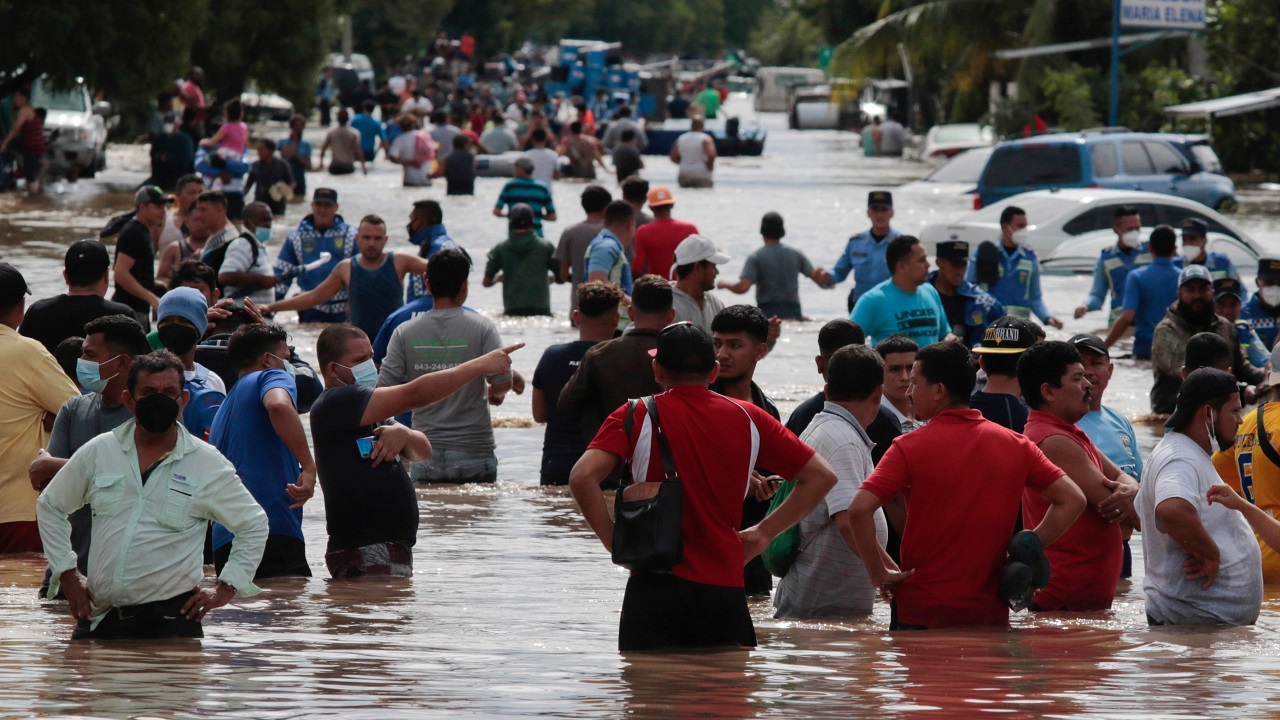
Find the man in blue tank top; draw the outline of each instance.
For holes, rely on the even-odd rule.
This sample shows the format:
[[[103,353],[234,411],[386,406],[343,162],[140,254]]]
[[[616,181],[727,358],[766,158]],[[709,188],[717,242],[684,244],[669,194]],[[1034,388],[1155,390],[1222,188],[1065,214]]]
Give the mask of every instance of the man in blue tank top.
[[[414,255],[384,251],[387,240],[385,221],[380,217],[371,213],[360,220],[356,238],[358,253],[352,258],[343,260],[318,287],[288,299],[270,304],[265,309],[271,312],[286,310],[304,310],[322,304],[344,290],[348,296],[348,310],[352,325],[358,327],[370,336],[376,336],[388,316],[403,304],[404,291],[403,285],[406,274],[422,275],[426,271],[427,261]]]

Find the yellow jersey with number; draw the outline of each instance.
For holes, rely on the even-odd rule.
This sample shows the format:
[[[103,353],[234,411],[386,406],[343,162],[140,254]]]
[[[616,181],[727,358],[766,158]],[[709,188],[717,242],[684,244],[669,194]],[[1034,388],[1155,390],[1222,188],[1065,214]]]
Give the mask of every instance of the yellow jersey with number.
[[[1260,448],[1257,433],[1258,409],[1246,415],[1239,429],[1233,449],[1238,480],[1235,484],[1229,476],[1223,478],[1248,501],[1276,518],[1280,511],[1280,467],[1273,463]],[[1264,578],[1267,583],[1280,583],[1280,554],[1259,539],[1261,551]],[[1265,404],[1265,427],[1273,448],[1280,454],[1280,408],[1280,403]]]

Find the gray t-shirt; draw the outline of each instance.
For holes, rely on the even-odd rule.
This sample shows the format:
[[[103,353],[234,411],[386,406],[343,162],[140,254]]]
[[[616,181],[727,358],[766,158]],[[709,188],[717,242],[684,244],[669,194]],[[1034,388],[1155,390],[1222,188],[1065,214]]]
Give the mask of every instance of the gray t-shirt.
[[[1193,440],[1179,432],[1168,432],[1156,447],[1145,464],[1135,505],[1142,522],[1142,538],[1146,572],[1144,584],[1148,616],[1163,624],[1252,624],[1258,618],[1263,594],[1263,583],[1259,545],[1243,515],[1219,504],[1209,505],[1205,495],[1210,487],[1221,482],[1208,454]],[[1161,502],[1178,497],[1194,506],[1205,529],[1217,545],[1220,553],[1220,564],[1217,578],[1207,590],[1202,587],[1204,580],[1186,580],[1182,566],[1187,556],[1179,545],[1161,527],[1155,509]]]
[[[273,275],[275,270],[267,248],[255,238],[251,239],[242,235],[231,240],[219,272],[247,272],[257,275]],[[249,297],[255,304],[262,305],[270,304],[275,298],[275,287],[257,286],[227,286],[225,290],[226,296],[234,298]],[[255,263],[252,243],[258,243],[257,259]]]
[[[585,254],[591,242],[601,231],[602,224],[589,221],[584,221],[571,226],[562,231],[554,257],[561,262],[569,260],[571,271],[570,312],[577,308],[577,300],[576,285],[586,281],[586,274]]]
[[[480,137],[480,142],[485,147],[489,154],[501,154],[519,149],[519,141],[515,134],[504,125],[498,125],[485,132]]]
[[[74,397],[66,401],[58,411],[46,450],[54,457],[68,459],[81,447],[96,436],[113,430],[132,418],[132,414],[122,403],[113,408],[104,408],[101,394],[92,393]]]
[[[756,284],[756,299],[758,305],[794,304],[798,310],[800,304],[799,291],[799,275],[810,276],[815,271],[808,258],[799,250],[780,244],[767,244],[751,253],[744,264],[741,276]]]
[[[496,326],[487,318],[467,308],[436,308],[400,325],[393,333],[379,375],[379,384],[389,386],[401,385],[429,373],[454,367],[481,356],[502,346]],[[487,400],[486,378],[477,378],[446,398],[430,405],[413,411],[412,426],[425,433],[435,448],[479,453],[494,451],[495,444]],[[503,376],[492,376],[487,379],[498,384],[511,381],[510,374]]]
[[[451,125],[434,125],[429,134],[437,144],[436,153],[436,158],[438,162],[443,162],[450,154],[453,150],[452,142],[454,137],[461,133],[461,130]]]
[[[806,618],[872,612],[877,590],[868,577],[864,564],[843,538],[833,520],[836,514],[847,511],[854,495],[873,468],[871,450],[874,444],[852,416],[841,406],[826,402],[823,411],[815,416],[800,438],[831,464],[837,476],[837,482],[821,503],[800,522],[800,552],[787,573],[781,580],[774,598],[777,617]],[[874,516],[877,540],[883,548],[887,541],[887,525],[883,512],[878,510]]]
[[[709,292],[704,292],[703,303],[700,307],[698,302],[689,295],[673,285],[673,307],[675,311],[675,322],[689,321],[703,329],[710,336],[712,332],[711,325],[716,314],[726,306],[716,296]]]

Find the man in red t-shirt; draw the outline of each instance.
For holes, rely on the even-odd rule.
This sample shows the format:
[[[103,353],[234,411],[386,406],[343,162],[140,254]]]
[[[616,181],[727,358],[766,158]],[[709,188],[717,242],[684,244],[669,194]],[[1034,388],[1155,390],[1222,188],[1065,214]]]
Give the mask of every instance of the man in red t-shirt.
[[[977,374],[968,349],[959,343],[941,342],[920,349],[912,367],[910,392],[917,416],[928,424],[896,439],[851,501],[849,516],[859,554],[872,581],[891,602],[891,630],[964,625],[1008,625],[1009,609],[999,595],[999,583],[1023,490],[1031,489],[1051,505],[1035,532],[1046,547],[1059,538],[1085,507],[1085,498],[1077,486],[1024,436],[985,420],[980,413],[967,407]],[[908,515],[901,542],[901,571],[894,571],[883,563],[873,520],[875,510],[903,494]]]
[[[1035,593],[1032,610],[1094,611],[1111,608],[1123,559],[1122,524],[1137,524],[1137,513],[1132,505],[1138,490],[1138,483],[1097,450],[1090,438],[1075,424],[1089,412],[1093,392],[1076,347],[1063,341],[1038,342],[1023,352],[1018,364],[1018,380],[1030,411],[1024,434],[1083,491],[1089,506],[1055,544],[1045,550],[1051,569],[1049,585]],[[1030,528],[1042,521],[1048,506],[1044,499],[1029,490],[1023,496],[1023,524]]]
[[[672,218],[671,213],[675,203],[670,190],[663,186],[657,186],[648,191],[647,202],[654,215],[653,220],[637,228],[634,240],[635,253],[632,265],[636,277],[645,274],[654,274],[674,280],[670,275],[676,247],[687,237],[698,233],[696,226],[691,223]]]
[[[755,635],[743,587],[743,564],[758,555],[779,533],[800,521],[821,501],[837,479],[831,467],[764,410],[713,393],[706,387],[717,378],[718,366],[710,336],[690,322],[670,324],[659,335],[653,363],[655,378],[665,391],[655,396],[660,429],[669,444],[683,492],[682,536],[683,560],[668,573],[633,572],[625,589],[618,642],[621,650],[644,650],[676,647],[755,646]],[[657,482],[665,479],[653,427],[642,402],[636,409],[630,436],[623,432],[626,404],[610,415],[571,472],[569,485],[588,523],[606,548],[612,550],[614,525],[599,485],[628,457],[635,480]],[[739,532],[743,503],[754,466],[767,466],[781,476],[795,479],[795,488],[782,505],[755,526]]]

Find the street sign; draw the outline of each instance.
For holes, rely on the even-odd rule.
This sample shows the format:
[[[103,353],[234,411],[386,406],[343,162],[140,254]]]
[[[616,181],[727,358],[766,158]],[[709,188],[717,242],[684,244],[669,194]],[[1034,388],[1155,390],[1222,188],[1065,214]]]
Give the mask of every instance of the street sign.
[[[1204,30],[1206,25],[1205,18],[1206,0],[1121,0],[1120,25],[1124,27],[1137,27],[1160,28],[1183,30]]]
[[[832,58],[833,52],[833,47],[829,45],[824,45],[819,47],[818,52],[818,60],[819,68],[825,70],[828,66]]]

